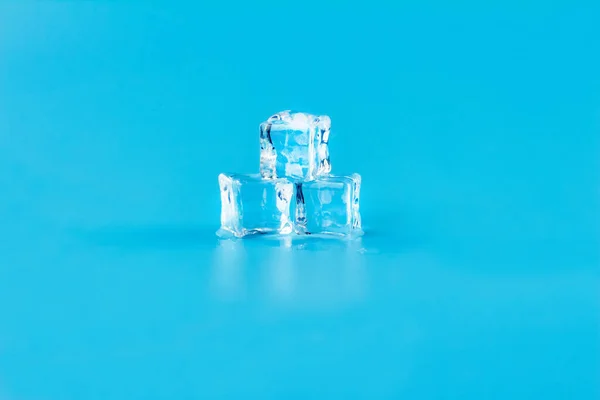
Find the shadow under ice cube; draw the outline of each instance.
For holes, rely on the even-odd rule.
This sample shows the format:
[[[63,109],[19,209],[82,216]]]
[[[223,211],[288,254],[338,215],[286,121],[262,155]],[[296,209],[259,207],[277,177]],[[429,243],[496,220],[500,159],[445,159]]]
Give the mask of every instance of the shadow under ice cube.
[[[221,199],[221,228],[218,235],[241,237],[256,233],[269,233],[288,234],[292,232],[291,207],[294,194],[294,184],[284,179],[273,179],[269,180],[261,179],[261,175],[225,174],[219,174],[219,180]]]
[[[313,181],[296,183],[296,197],[295,228],[297,233],[303,234],[323,234],[354,235],[362,233],[359,209],[361,178],[357,173],[350,176],[331,176],[323,177]]]
[[[260,125],[260,143],[261,147],[260,160],[260,173],[265,178],[286,177],[305,181],[315,179],[330,172],[331,168],[329,156],[328,144],[331,122],[329,116],[315,116],[310,114],[288,111],[284,111],[274,115]]]

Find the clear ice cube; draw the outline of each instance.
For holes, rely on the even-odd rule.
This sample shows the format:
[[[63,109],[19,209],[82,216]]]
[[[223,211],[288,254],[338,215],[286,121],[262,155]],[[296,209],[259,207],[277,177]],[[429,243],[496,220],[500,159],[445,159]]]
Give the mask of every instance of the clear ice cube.
[[[283,111],[274,115],[260,125],[260,173],[265,178],[286,177],[305,181],[315,179],[320,176],[328,174],[331,169],[328,145],[331,122],[329,116],[317,116],[299,112]]]
[[[218,179],[220,187],[221,199],[221,228],[218,233],[221,236],[232,236],[241,237],[256,233],[271,233],[288,234],[292,232],[293,223],[291,218],[292,202],[294,195],[294,184],[284,179],[265,180],[258,174],[249,175],[237,174],[220,174]]]
[[[296,196],[295,229],[298,234],[321,234],[356,235],[362,233],[359,209],[361,178],[357,173],[350,176],[326,176],[313,181],[296,183]]]

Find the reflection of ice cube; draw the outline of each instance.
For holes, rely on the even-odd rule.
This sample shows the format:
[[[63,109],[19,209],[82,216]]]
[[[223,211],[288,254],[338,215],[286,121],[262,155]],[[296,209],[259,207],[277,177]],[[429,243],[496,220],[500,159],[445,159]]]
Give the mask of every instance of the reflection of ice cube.
[[[360,175],[354,174],[350,176],[329,176],[320,178],[316,180],[296,184],[296,211],[295,215],[296,231],[299,233],[353,235],[361,233],[361,219],[359,211],[360,188],[361,182]]]
[[[211,285],[215,295],[222,300],[234,300],[243,296],[245,287],[244,278],[244,266],[246,262],[246,253],[242,241],[234,239],[220,240],[215,252],[215,258],[212,264]]]
[[[219,174],[219,182],[221,193],[221,227],[219,234],[223,236],[232,236],[240,237],[255,233],[270,233],[289,234],[292,230],[292,224],[290,213],[294,192],[292,183],[284,179],[264,180],[258,174],[254,175],[231,174],[233,175]]]
[[[316,116],[308,114],[288,111],[284,111],[274,115],[260,125],[260,142],[261,146],[260,163],[260,172],[264,178],[287,177],[304,180],[311,180],[330,172],[331,168],[329,157],[328,143],[331,122],[329,116]]]

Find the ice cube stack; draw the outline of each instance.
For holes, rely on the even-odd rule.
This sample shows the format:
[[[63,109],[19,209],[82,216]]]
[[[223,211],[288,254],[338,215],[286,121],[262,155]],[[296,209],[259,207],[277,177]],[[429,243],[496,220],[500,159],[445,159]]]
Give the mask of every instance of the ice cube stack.
[[[247,235],[261,233],[287,235],[293,233],[301,235],[312,234],[352,236],[362,233],[359,209],[359,200],[361,181],[360,175],[339,176],[331,175],[331,167],[328,145],[331,122],[329,116],[316,116],[299,112],[283,111],[272,116],[260,125],[260,174],[219,174],[221,200],[221,228],[217,234],[221,236],[243,237]]]

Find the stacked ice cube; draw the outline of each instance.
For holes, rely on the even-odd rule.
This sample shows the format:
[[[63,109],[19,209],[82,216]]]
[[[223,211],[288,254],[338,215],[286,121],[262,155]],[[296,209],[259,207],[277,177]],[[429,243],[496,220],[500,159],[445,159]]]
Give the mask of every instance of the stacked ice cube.
[[[317,116],[298,112],[284,111],[274,115],[260,125],[260,174],[219,174],[221,200],[221,228],[218,235],[242,237],[247,235],[260,233],[283,234],[315,234],[353,236],[361,233],[361,220],[359,212],[359,199],[361,180],[360,175],[338,176],[330,175],[331,168],[328,145],[331,122],[329,116]]]

